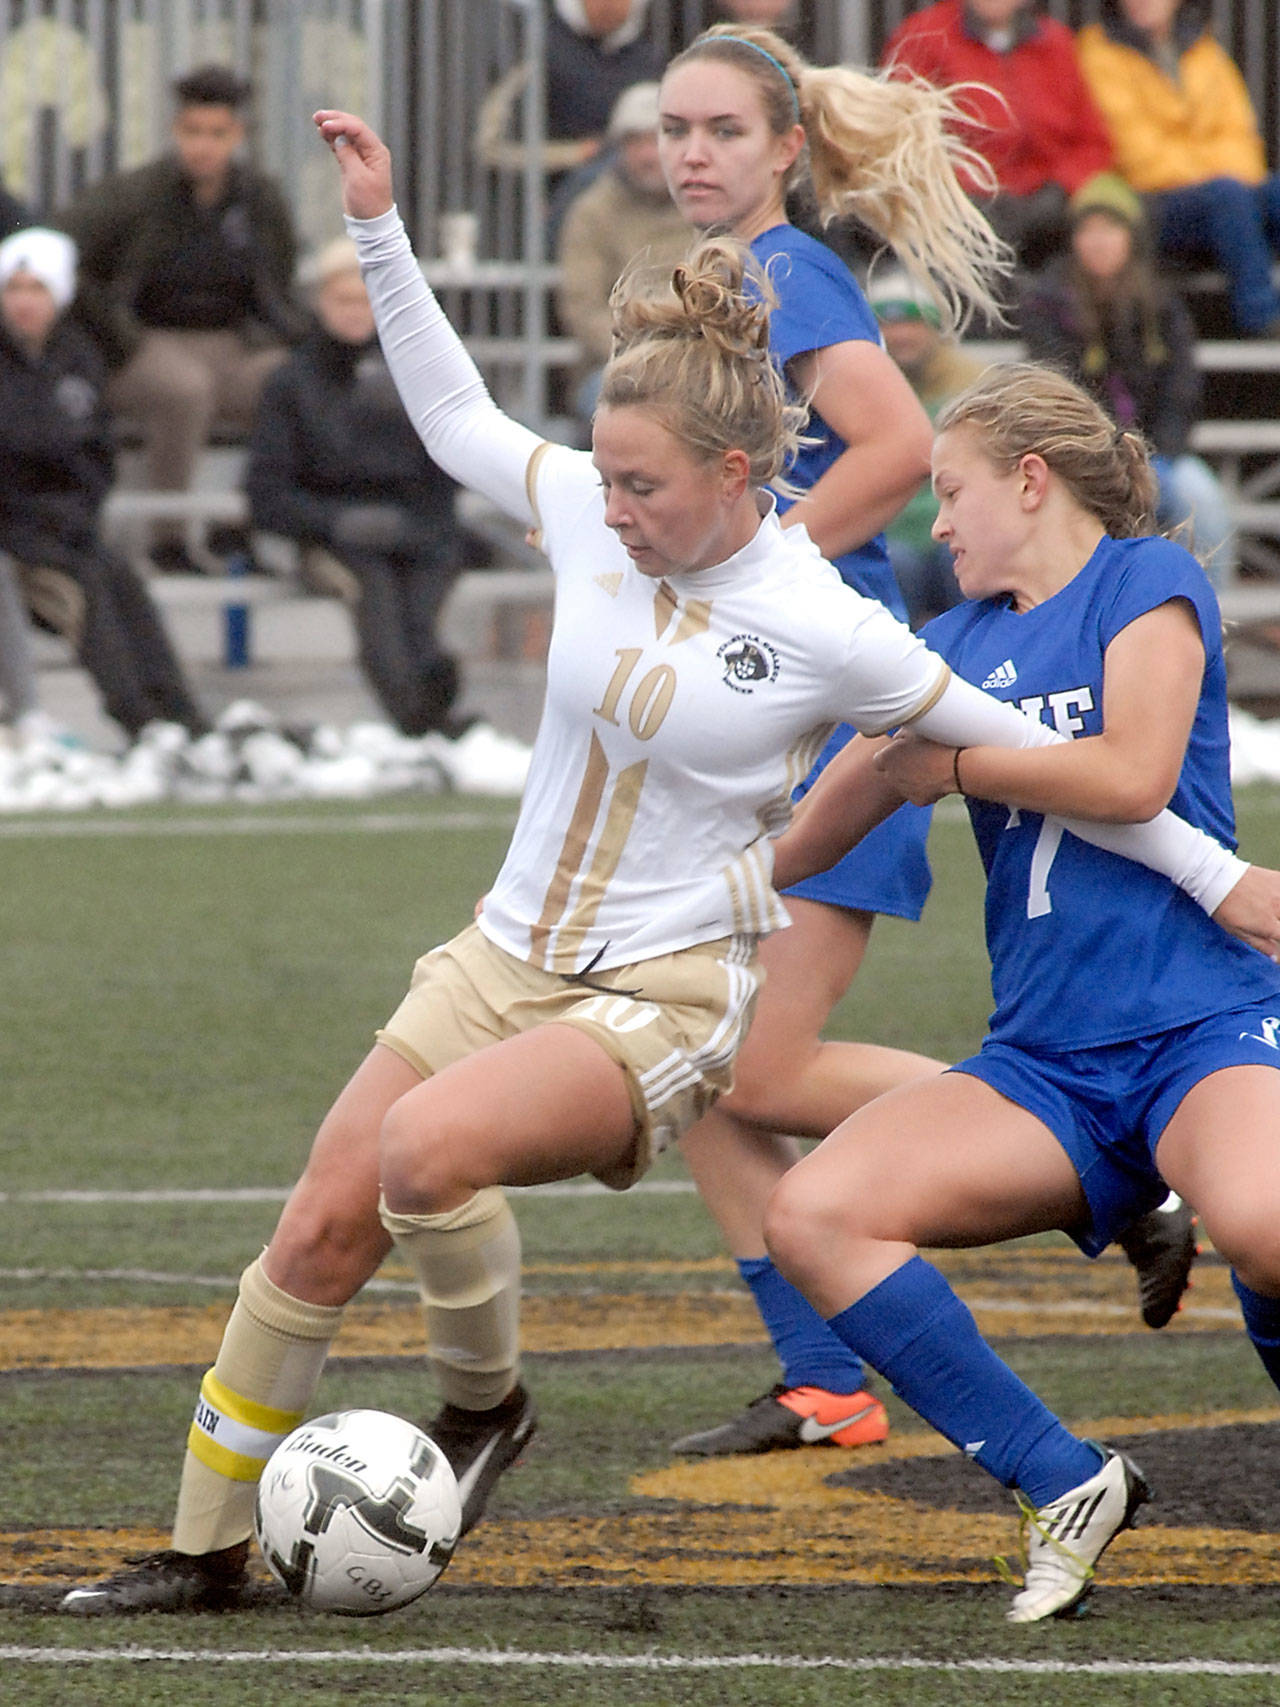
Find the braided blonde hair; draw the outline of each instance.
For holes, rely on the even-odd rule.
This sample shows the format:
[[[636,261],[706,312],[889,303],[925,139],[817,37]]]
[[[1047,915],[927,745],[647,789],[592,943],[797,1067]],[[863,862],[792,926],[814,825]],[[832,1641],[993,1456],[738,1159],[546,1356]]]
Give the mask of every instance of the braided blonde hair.
[[[768,321],[773,295],[767,280],[745,248],[731,237],[702,239],[672,273],[660,275],[635,267],[622,276],[611,295],[614,351],[603,373],[599,405],[645,407],[698,458],[710,460],[733,448],[746,453],[752,485],[775,483],[796,449],[807,416],[804,408],[788,402],[784,381],[769,356]]]
[[[936,303],[949,330],[964,324],[975,309],[997,320],[1002,318],[995,287],[1012,268],[1013,255],[960,185],[961,169],[980,191],[994,191],[996,178],[988,162],[960,139],[957,128],[968,119],[958,99],[965,86],[942,90],[896,66],[875,73],[846,66],[815,67],[771,30],[725,24],[711,27],[668,63],[668,71],[705,58],[728,64],[750,76],[759,88],[771,129],[780,136],[799,121],[808,143],[793,168],[788,188],[797,188],[808,173],[823,224],[841,215],[854,214],[892,249],[903,266]]]

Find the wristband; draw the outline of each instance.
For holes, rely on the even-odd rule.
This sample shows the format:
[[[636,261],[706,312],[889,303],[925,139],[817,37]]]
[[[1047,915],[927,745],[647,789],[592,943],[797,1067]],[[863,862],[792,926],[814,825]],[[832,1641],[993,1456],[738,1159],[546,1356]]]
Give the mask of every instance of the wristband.
[[[956,747],[953,754],[953,772],[955,783],[955,791],[961,795],[965,793],[960,774],[959,763],[962,748]]]

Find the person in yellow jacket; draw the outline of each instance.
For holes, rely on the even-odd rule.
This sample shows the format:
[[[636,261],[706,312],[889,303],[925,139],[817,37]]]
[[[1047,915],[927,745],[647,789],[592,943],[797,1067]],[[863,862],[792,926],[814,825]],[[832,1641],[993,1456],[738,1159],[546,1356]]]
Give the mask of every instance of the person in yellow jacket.
[[[1208,0],[1103,0],[1099,22],[1082,29],[1078,42],[1081,70],[1113,136],[1117,169],[1145,199],[1159,251],[1172,256],[1210,255],[1226,276],[1234,322],[1246,335],[1280,337],[1280,295],[1271,278],[1272,258],[1280,252],[1280,177],[1267,172],[1263,143],[1245,82],[1234,61],[1210,33]]]

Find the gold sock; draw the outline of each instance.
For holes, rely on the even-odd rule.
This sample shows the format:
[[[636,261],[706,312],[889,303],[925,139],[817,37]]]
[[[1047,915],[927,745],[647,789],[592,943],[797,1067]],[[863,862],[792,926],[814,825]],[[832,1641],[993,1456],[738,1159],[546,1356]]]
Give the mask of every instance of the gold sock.
[[[426,1317],[429,1349],[446,1401],[469,1410],[492,1409],[510,1393],[519,1375],[520,1238],[515,1219],[500,1188],[488,1186],[456,1210],[434,1215],[402,1215],[380,1202],[380,1218],[418,1280]]]
[[[316,1305],[294,1298],[274,1286],[256,1259],[241,1277],[238,1299],[227,1325],[215,1364],[205,1376],[188,1438],[172,1541],[178,1552],[199,1554],[223,1549],[247,1538],[252,1532],[253,1505],[259,1476],[274,1447],[302,1420],[342,1317],[343,1308]]]

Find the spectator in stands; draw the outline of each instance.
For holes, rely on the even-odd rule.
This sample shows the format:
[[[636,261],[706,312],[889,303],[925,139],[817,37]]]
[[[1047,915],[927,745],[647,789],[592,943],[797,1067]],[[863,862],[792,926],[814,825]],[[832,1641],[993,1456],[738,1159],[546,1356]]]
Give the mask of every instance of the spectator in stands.
[[[27,615],[14,567],[9,559],[0,559],[0,695],[3,699],[5,721],[18,733],[41,724],[44,715],[40,711]],[[0,181],[0,241],[34,223],[30,209]]]
[[[0,554],[0,696],[3,702],[3,722],[20,736],[40,714],[36,676],[31,646],[28,616],[12,558]]]
[[[1027,265],[1035,266],[1066,241],[1068,197],[1092,176],[1113,163],[1108,132],[1081,76],[1073,36],[1065,25],[1041,14],[1032,0],[940,0],[908,16],[887,41],[883,57],[939,86],[971,83],[960,100],[975,122],[963,139],[990,163],[997,185],[993,196],[972,185],[992,225]]]
[[[1195,360],[1195,334],[1190,314],[1178,295],[1162,281],[1151,262],[1141,201],[1119,176],[1102,173],[1073,198],[1070,250],[1025,286],[1019,320],[1030,357],[1054,365],[1092,393],[1122,429],[1139,431],[1150,443],[1159,484],[1158,524],[1167,529],[1190,523],[1193,546],[1213,581],[1221,585],[1233,566],[1234,546],[1231,513],[1220,483],[1206,463],[1188,449],[1190,433],[1201,412],[1202,386]]]
[[[138,421],[145,436],[148,485],[159,490],[186,491],[215,419],[248,433],[265,376],[281,359],[301,323],[290,298],[295,253],[292,219],[279,186],[240,160],[249,87],[230,70],[211,65],[188,74],[174,84],[173,151],[147,165],[94,183],[61,222],[78,243],[81,260],[81,307],[113,370],[106,399],[114,413]],[[172,522],[157,532],[152,555],[159,569],[181,571],[201,566],[188,556],[186,530]]]
[[[447,728],[459,685],[458,667],[436,634],[441,607],[459,566],[453,482],[430,461],[400,402],[381,354],[354,244],[342,237],[323,248],[304,275],[312,285],[315,327],[265,384],[244,478],[255,528],[286,537],[301,547],[303,576],[315,589],[339,594],[351,608],[364,674],[391,720],[406,735]]]
[[[453,784],[468,791],[520,792],[530,751],[478,719],[462,720],[453,713],[460,686],[460,668],[437,632],[441,610],[461,564],[454,483],[430,460],[398,397],[382,356],[354,245],[342,237],[323,247],[303,276],[311,286],[315,323],[309,334],[265,383],[245,472],[253,526],[297,542],[304,579],[316,590],[338,595],[350,608],[365,677],[391,722],[404,736],[440,736],[431,749]]]
[[[1083,74],[1111,131],[1117,170],[1146,199],[1158,253],[1179,258],[1207,257],[1226,274],[1233,317],[1240,331],[1249,336],[1280,337],[1280,296],[1270,276],[1273,256],[1280,253],[1280,177],[1268,173],[1256,115],[1240,70],[1210,33],[1209,6],[1202,0],[1102,0],[1099,22],[1081,31],[1078,53]]]
[[[620,94],[633,83],[658,79],[664,60],[646,32],[650,0],[541,0],[546,12],[545,140],[538,155],[549,197],[547,251],[554,253],[558,226],[570,202],[603,167],[609,117]],[[485,165],[521,171],[525,164],[525,145],[511,134],[519,128],[520,100],[529,77],[528,65],[522,62],[500,79],[481,105],[475,147]]]
[[[797,0],[713,0],[707,22],[708,27],[715,23],[723,23],[764,28],[789,38],[797,20]]]
[[[579,342],[583,356],[575,402],[576,413],[588,423],[595,409],[601,372],[612,350],[612,314],[609,297],[617,280],[632,261],[669,269],[690,247],[690,229],[670,198],[658,153],[658,83],[633,84],[618,98],[610,118],[607,136],[616,149],[612,165],[571,203],[560,231],[558,250],[561,279],[557,307],[565,331]]]
[[[889,269],[873,272],[865,293],[881,330],[886,350],[904,373],[930,420],[956,395],[979,377],[985,364],[963,349],[953,335],[943,331],[937,305],[918,290],[905,272]],[[884,529],[886,546],[913,628],[961,601],[949,549],[932,538],[932,529],[939,507],[927,477],[914,495]]]
[[[29,605],[40,619],[66,636],[96,683],[107,710],[132,740],[157,723],[179,726],[193,736],[209,727],[195,702],[147,589],[131,567],[101,545],[98,513],[113,476],[109,418],[103,402],[104,370],[97,348],[66,311],[75,289],[75,245],[63,233],[31,226],[0,242],[0,550],[15,560]]]

